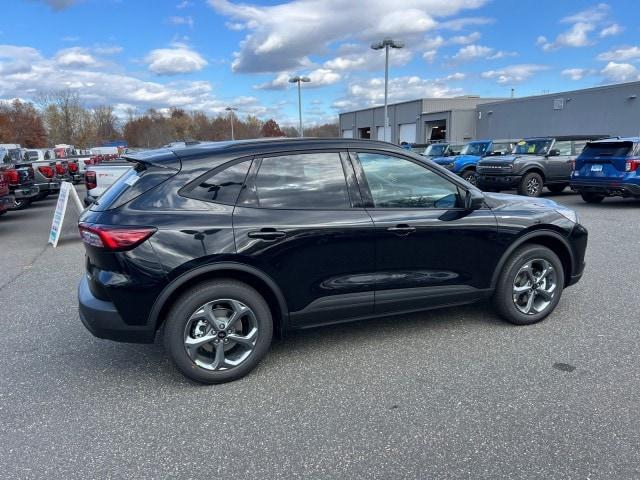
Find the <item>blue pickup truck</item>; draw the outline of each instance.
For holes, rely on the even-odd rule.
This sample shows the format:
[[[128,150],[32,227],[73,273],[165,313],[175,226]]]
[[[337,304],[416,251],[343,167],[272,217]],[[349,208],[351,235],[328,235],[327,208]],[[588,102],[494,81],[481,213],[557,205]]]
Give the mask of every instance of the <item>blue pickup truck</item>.
[[[511,153],[516,142],[512,140],[479,140],[467,143],[462,149],[459,154],[452,157],[442,157],[434,158],[433,161],[459,175],[472,184],[476,185],[476,166],[479,160],[488,156],[493,156],[506,155]]]
[[[640,198],[640,137],[615,137],[589,142],[576,160],[570,183],[571,188],[580,193],[584,201],[588,203],[599,203],[606,197],[616,196]]]

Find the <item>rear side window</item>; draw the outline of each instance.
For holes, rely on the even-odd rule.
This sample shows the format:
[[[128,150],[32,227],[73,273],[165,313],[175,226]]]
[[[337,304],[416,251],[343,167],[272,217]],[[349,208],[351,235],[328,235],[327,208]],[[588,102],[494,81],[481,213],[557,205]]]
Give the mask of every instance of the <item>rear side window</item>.
[[[225,204],[234,205],[242,189],[249,167],[251,164],[251,160],[246,160],[221,169],[217,169],[210,173],[199,179],[184,190],[180,192],[184,196],[195,199]]]
[[[609,157],[625,157],[632,153],[633,147],[633,142],[599,142],[597,143],[588,143],[584,149],[581,156],[584,158]]]
[[[253,184],[241,195],[240,204],[268,208],[299,209],[335,209],[350,208],[350,204],[345,177],[339,153],[319,152],[268,157],[262,159]]]
[[[165,181],[175,175],[178,171],[143,163],[132,164],[132,169],[127,171],[112,184],[98,199],[91,207],[91,211],[102,211],[115,209],[134,199]]]
[[[556,141],[553,148],[557,150],[558,151],[560,156],[567,156],[572,154],[572,142],[570,141]]]

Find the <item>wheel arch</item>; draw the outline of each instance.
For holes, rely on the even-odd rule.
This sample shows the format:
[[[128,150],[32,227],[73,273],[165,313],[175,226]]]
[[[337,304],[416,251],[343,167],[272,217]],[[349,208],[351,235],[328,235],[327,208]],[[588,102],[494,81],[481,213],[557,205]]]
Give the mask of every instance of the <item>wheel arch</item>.
[[[280,289],[272,278],[257,268],[237,262],[221,262],[198,267],[184,273],[173,280],[164,288],[154,303],[150,313],[148,322],[157,331],[165,321],[167,313],[176,299],[191,287],[203,282],[220,278],[231,278],[247,284],[258,291],[264,298],[271,311],[274,324],[274,333],[281,337],[288,322],[288,310],[285,298]]]
[[[522,176],[523,179],[528,174],[533,172],[538,174],[542,177],[543,181],[543,183],[546,182],[546,176],[544,172],[543,168],[537,165],[533,165],[535,166],[528,167],[523,171]]]
[[[492,277],[491,288],[495,288],[499,277],[508,259],[517,248],[527,244],[533,244],[545,246],[554,252],[561,259],[565,273],[564,284],[565,288],[569,284],[575,262],[571,247],[566,239],[559,233],[551,230],[542,229],[529,232],[520,237],[510,245],[500,258]]]

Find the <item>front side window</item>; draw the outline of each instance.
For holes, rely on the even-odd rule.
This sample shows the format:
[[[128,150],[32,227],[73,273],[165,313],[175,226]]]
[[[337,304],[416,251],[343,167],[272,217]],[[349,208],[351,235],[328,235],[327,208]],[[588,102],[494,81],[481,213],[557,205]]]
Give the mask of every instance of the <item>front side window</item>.
[[[461,155],[482,156],[486,153],[489,146],[489,142],[474,142],[465,145],[461,151]]]
[[[510,154],[513,149],[513,144],[511,143],[494,143],[493,146],[492,151],[494,155],[506,155]]]
[[[309,153],[285,155],[263,158],[255,177],[254,184],[247,189],[240,201],[241,204],[269,208],[296,209],[336,209],[351,208],[345,176],[339,153],[335,152],[314,152]]]
[[[430,144],[426,149],[424,153],[424,155],[429,156],[444,156],[446,153],[446,149],[447,151],[448,144]]]
[[[459,207],[460,197],[456,185],[428,169],[405,159],[378,153],[358,153],[358,157],[370,189],[375,208],[428,208],[445,209]]]

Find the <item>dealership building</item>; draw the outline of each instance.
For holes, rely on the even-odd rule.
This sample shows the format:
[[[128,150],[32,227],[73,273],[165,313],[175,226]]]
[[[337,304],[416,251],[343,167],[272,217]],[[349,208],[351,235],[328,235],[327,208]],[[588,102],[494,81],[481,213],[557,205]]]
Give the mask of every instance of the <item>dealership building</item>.
[[[388,105],[391,142],[425,143],[436,141],[464,142],[475,139],[513,139],[537,136],[584,135],[640,136],[640,82],[627,83],[549,94],[518,98],[483,98],[471,95],[451,98],[427,98]],[[340,128],[343,137],[384,139],[384,107],[375,107],[340,114]]]

